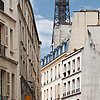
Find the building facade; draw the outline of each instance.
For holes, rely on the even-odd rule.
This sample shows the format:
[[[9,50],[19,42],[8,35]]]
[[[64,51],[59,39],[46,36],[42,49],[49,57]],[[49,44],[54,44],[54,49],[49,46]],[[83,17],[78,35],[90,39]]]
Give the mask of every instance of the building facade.
[[[64,29],[59,26],[59,29],[54,29],[54,40],[57,45],[53,44],[54,48],[52,52],[48,55],[44,57],[45,58],[41,60],[41,77],[42,82],[41,86],[42,90],[42,100],[47,100],[45,99],[52,100],[96,100],[100,98],[98,94],[99,94],[99,89],[98,89],[100,85],[99,78],[99,63],[98,65],[99,57],[99,51],[100,45],[99,38],[100,36],[99,31],[100,25],[99,27],[100,15],[99,17],[100,14],[98,10],[80,10],[82,11],[77,11],[73,12],[72,32],[70,28],[71,34],[69,36],[66,30],[66,37],[65,41],[68,37],[70,38],[69,41],[67,49],[65,52],[66,56],[65,54],[64,57],[62,52],[59,57],[59,52],[58,47],[61,47],[59,42],[57,41],[60,41],[60,38],[56,37],[58,32],[58,36],[60,36],[59,33],[61,30],[62,34],[62,36],[65,35],[64,31],[65,33]],[[60,78],[58,77],[59,78],[55,77],[58,75],[59,77],[59,64],[60,66]],[[65,30],[69,29],[69,26],[65,29]],[[52,74],[53,76],[53,81],[51,81],[52,79]],[[53,58],[52,60],[52,56],[53,54]],[[98,70],[97,72],[96,74],[96,70]],[[56,54],[56,59],[55,57]],[[56,52],[57,50],[57,54]],[[63,59],[62,57],[63,55]],[[96,76],[97,74],[97,78]]]
[[[81,76],[81,67],[83,67],[82,64],[82,56],[83,48],[80,49],[72,53],[65,57],[66,58],[62,60],[63,65],[62,68],[63,66],[63,71],[62,84],[62,88],[61,92],[62,91],[61,93],[62,97],[61,96],[62,100],[82,100],[81,97],[81,87],[82,89],[81,83],[81,79],[82,81]]]
[[[62,59],[64,59],[67,54],[66,51],[67,53],[69,42],[69,38],[67,41],[63,43],[57,48],[48,55],[43,58],[45,59],[41,59],[41,87],[42,85],[41,89],[42,95],[42,100],[60,100],[61,98],[61,90],[60,92],[61,88],[61,79],[63,74],[62,73],[62,67],[61,69],[62,65]]]
[[[4,100],[39,100],[41,99],[40,94],[41,87],[40,70],[40,50],[39,39],[35,22],[33,11],[30,1],[31,0],[0,0],[0,60],[0,81],[0,98]]]

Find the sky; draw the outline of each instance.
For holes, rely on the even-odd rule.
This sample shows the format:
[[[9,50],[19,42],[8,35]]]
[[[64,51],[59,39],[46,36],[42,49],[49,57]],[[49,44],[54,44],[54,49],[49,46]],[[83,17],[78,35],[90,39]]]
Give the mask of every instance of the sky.
[[[42,42],[41,51],[40,49],[41,58],[42,58],[48,54],[50,53],[50,47],[52,38],[53,28],[54,12],[55,4],[55,0],[30,0],[32,4],[34,14],[37,28],[40,41]],[[70,8],[71,19],[73,16],[73,11],[78,11],[82,8],[80,7],[83,7],[83,9],[88,9],[92,10],[96,9],[100,10],[100,0],[69,0]]]

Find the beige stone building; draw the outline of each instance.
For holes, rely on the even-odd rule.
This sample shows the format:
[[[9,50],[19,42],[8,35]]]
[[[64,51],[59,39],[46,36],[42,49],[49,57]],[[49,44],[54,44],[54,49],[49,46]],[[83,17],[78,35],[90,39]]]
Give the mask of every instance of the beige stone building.
[[[40,94],[41,90],[40,92],[41,87],[40,84],[41,84],[40,73],[40,50],[39,39],[37,30],[34,17],[33,10],[31,5],[30,0],[0,0],[0,100],[39,100],[41,99]]]

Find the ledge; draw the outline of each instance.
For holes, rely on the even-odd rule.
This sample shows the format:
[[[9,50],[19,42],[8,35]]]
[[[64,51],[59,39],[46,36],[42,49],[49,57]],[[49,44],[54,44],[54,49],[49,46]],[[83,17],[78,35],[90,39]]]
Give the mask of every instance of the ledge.
[[[81,92],[77,92],[79,93],[76,93],[69,95],[62,97],[62,99],[69,98],[69,97],[81,94]]]
[[[78,71],[72,74],[62,78],[62,80],[63,80],[72,76],[81,72],[81,71],[82,70]]]
[[[8,57],[4,56],[3,57],[0,53],[0,57],[7,60],[16,65],[18,64],[18,62]]]
[[[47,82],[44,86],[44,83],[41,87],[41,88],[45,86],[54,82],[60,79],[62,77],[60,77],[56,79],[52,81],[50,81],[47,85]]]
[[[0,10],[0,13],[2,13],[6,16],[11,19],[15,22],[16,22],[16,20],[4,12],[5,11]]]

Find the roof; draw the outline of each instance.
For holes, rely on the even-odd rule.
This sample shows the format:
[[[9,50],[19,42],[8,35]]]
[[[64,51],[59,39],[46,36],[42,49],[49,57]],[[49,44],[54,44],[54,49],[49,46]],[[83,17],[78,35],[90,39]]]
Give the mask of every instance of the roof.
[[[75,12],[99,12],[99,10],[81,10],[79,11],[72,11]]]

